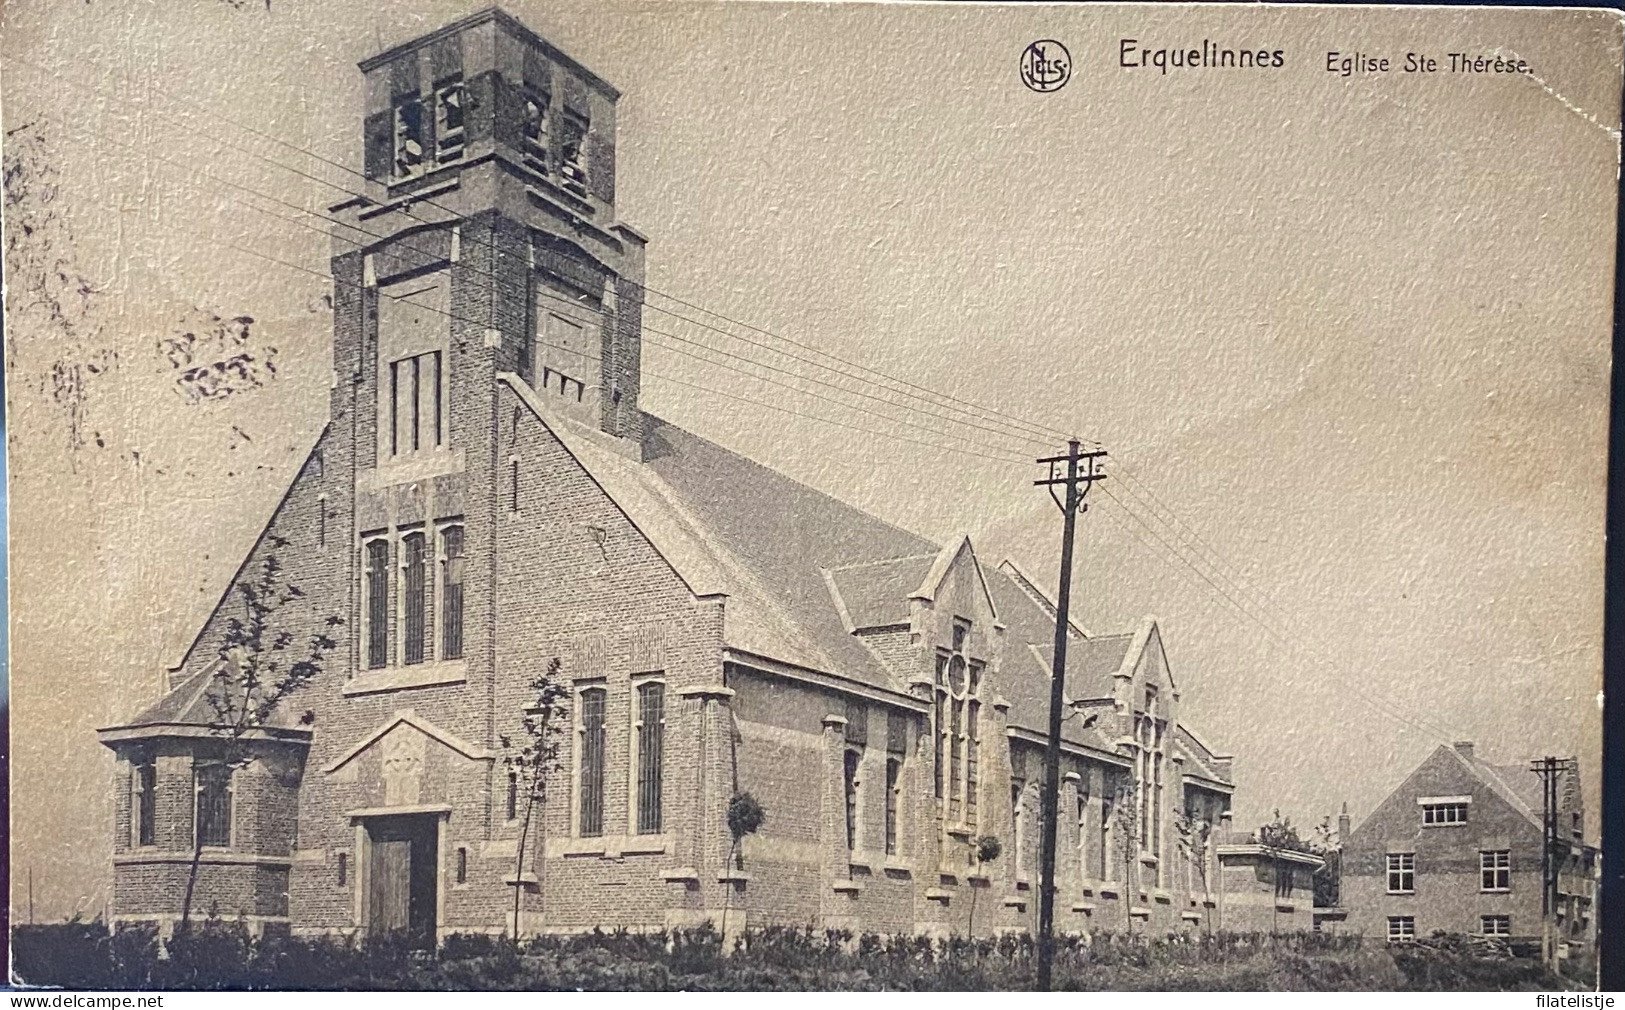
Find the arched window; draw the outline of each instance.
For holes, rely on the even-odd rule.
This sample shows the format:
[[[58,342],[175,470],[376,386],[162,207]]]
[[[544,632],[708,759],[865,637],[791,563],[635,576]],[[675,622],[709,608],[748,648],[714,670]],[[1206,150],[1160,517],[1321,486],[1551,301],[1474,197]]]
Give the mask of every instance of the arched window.
[[[636,809],[636,831],[640,834],[659,833],[662,829],[663,751],[665,718],[664,695],[665,685],[658,680],[639,684],[636,691],[636,718],[634,729],[637,752],[635,793]]]
[[[953,626],[952,649],[938,653],[935,690],[936,786],[946,822],[951,825],[974,826],[977,821],[979,790],[980,698],[983,664],[967,657],[970,622],[956,618]]]
[[[404,664],[421,664],[425,658],[425,640],[427,605],[426,554],[425,534],[421,532],[412,532],[402,538],[404,646]]]
[[[196,844],[202,847],[228,848],[232,843],[232,769],[228,765],[217,762],[195,762],[194,771]]]
[[[603,835],[604,790],[606,766],[605,689],[595,687],[582,690],[579,696],[579,716],[578,729],[579,743],[578,834],[584,838]]]
[[[441,635],[441,658],[446,660],[459,659],[463,657],[463,621],[464,527],[460,525],[444,526],[440,532],[441,576],[440,611]]]
[[[388,665],[389,657],[388,626],[389,596],[389,574],[388,569],[389,543],[385,538],[379,537],[364,542],[365,576],[364,589],[366,597],[365,608],[367,619],[367,665],[369,669],[379,669]]]

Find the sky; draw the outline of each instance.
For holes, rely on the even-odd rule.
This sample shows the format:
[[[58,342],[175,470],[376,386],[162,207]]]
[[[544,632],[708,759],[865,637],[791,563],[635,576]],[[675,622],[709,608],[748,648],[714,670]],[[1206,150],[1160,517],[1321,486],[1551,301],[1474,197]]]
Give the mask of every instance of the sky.
[[[647,313],[644,407],[908,529],[943,540],[969,532],[985,564],[1010,556],[1047,586],[1056,582],[1060,523],[1031,459],[1063,450],[1062,432],[1102,442],[1112,475],[1079,523],[1075,619],[1095,633],[1133,630],[1147,613],[1160,619],[1185,722],[1235,761],[1237,826],[1257,826],[1277,810],[1306,826],[1348,805],[1356,822],[1440,742],[1471,739],[1493,761],[1577,754],[1594,798],[1599,767],[1604,488],[1616,166],[1621,32],[1607,12],[559,2],[507,4],[508,10],[618,87],[618,215],[649,236],[648,286],[718,315],[703,317],[656,294]],[[8,152],[30,136],[53,173],[51,245],[85,281],[67,341],[15,304],[8,327],[14,770],[13,880],[33,869],[40,917],[100,911],[106,898],[111,761],[92,733],[151,701],[326,420],[331,327],[319,212],[359,185],[363,58],[472,10],[459,4],[15,2],[5,5],[1,81]],[[922,431],[822,400],[677,354],[678,337],[798,369],[755,345],[780,337],[1054,431],[1031,443],[967,428]],[[1337,76],[1322,67],[1328,49],[1392,54],[1470,49],[1523,56],[1537,76]],[[1121,38],[1149,46],[1217,43],[1284,49],[1280,73],[1158,72],[1117,66]],[[179,379],[172,340],[186,332],[202,354],[251,353],[256,367],[231,395],[205,397]],[[1065,89],[1037,95],[1018,82],[1019,53],[1040,37],[1066,41],[1076,67]],[[64,395],[60,364],[96,364]]]

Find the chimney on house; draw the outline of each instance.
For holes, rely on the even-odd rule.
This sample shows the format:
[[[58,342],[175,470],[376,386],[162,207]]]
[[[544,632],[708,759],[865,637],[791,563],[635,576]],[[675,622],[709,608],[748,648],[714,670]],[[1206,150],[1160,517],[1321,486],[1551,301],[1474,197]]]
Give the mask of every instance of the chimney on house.
[[[1453,744],[1455,750],[1464,758],[1470,761],[1474,760],[1474,743],[1471,741],[1458,741]]]
[[[1339,846],[1345,845],[1351,832],[1351,820],[1346,802],[1344,800],[1337,823],[1337,838]]]

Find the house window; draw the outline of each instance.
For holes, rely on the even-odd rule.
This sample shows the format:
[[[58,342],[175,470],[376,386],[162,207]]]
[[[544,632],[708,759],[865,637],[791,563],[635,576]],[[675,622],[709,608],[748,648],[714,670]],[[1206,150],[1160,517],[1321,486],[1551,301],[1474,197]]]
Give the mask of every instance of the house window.
[[[979,788],[981,685],[983,669],[982,663],[970,661],[965,651],[969,643],[971,626],[967,620],[955,618],[952,629],[953,650],[938,654],[935,685],[936,789],[947,823],[967,826],[976,824]]]
[[[408,665],[421,664],[425,658],[425,639],[427,602],[425,535],[421,532],[412,532],[402,538],[403,595],[404,609],[404,663]]]
[[[439,349],[398,359],[390,364],[390,450],[392,455],[401,455],[440,447],[443,441],[443,421],[441,407],[442,355]]]
[[[846,825],[846,840],[848,850],[856,850],[858,835],[859,789],[860,784],[859,773],[861,754],[860,750],[850,748],[845,751],[843,780],[844,786]]]
[[[605,712],[606,694],[603,688],[589,688],[580,693],[579,747],[580,761],[578,832],[583,838],[603,835],[603,821],[606,750]]]
[[[1505,891],[1510,889],[1510,850],[1493,850],[1491,851],[1481,851],[1481,889],[1485,891]]]
[[[520,508],[520,465],[518,457],[510,458],[509,503],[510,512],[518,512]]]
[[[435,99],[437,160],[442,163],[455,160],[462,156],[465,142],[464,113],[466,91],[460,78],[437,89]]]
[[[1415,853],[1388,853],[1387,858],[1387,892],[1393,894],[1403,894],[1414,893]]]
[[[425,126],[424,108],[421,100],[413,99],[396,106],[394,110],[394,142],[393,173],[396,179],[408,179],[421,174],[424,168]]]
[[[1468,819],[1468,804],[1464,802],[1452,802],[1448,803],[1423,804],[1424,824],[1432,826],[1443,825],[1465,825]]]
[[[442,565],[440,611],[441,627],[441,658],[450,660],[463,658],[463,619],[464,526],[451,524],[440,531]]]
[[[637,689],[637,721],[635,727],[637,747],[637,780],[636,784],[637,830],[639,834],[659,833],[662,829],[663,746],[664,738],[664,684],[658,681],[640,684]]]
[[[134,823],[134,841],[137,846],[151,846],[155,844],[156,766],[155,760],[149,753],[137,757],[132,766],[132,819]]]
[[[344,887],[348,885],[348,864],[349,854],[345,852],[341,852],[337,854],[336,866],[337,886]]]
[[[369,669],[384,668],[388,663],[388,587],[389,579],[388,566],[389,544],[386,539],[378,538],[367,541],[364,547],[366,580],[365,580],[367,623],[367,665]]]
[[[1510,924],[1510,915],[1480,915],[1480,934],[1487,936],[1507,937],[1511,935]]]
[[[195,796],[196,842],[201,847],[230,848],[232,837],[232,769],[223,763],[207,763],[194,765]]]
[[[1413,916],[1388,916],[1387,921],[1387,938],[1389,943],[1409,942],[1415,940],[1415,922]]]
[[[455,879],[456,883],[462,884],[467,882],[467,857],[468,851],[466,847],[458,847],[456,851],[456,856]]]

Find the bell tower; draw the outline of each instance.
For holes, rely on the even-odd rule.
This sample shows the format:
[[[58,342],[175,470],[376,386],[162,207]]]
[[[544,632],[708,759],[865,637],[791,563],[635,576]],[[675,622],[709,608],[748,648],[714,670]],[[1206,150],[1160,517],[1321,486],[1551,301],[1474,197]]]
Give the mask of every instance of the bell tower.
[[[493,7],[362,61],[366,99],[361,129],[366,193],[334,207],[335,380],[335,409],[351,397],[377,467],[428,477],[440,472],[478,435],[497,372],[517,373],[550,409],[600,429],[634,453],[643,433],[639,409],[644,237],[615,219],[616,88],[509,15]],[[357,309],[358,325],[339,310]]]

